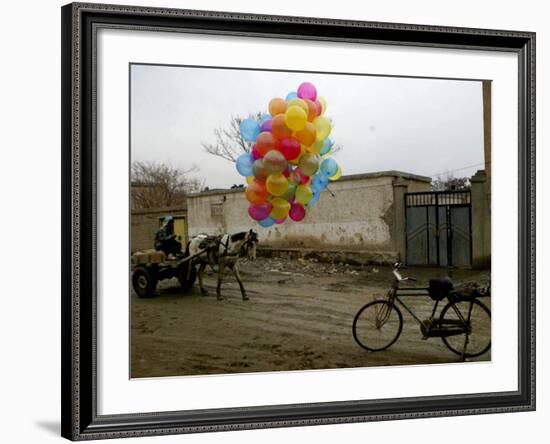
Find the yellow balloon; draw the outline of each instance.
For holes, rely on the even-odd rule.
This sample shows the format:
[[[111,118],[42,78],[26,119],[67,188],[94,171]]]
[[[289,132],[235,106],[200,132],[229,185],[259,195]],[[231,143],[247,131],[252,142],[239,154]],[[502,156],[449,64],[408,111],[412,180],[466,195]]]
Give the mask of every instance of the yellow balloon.
[[[326,111],[327,107],[326,100],[321,96],[317,96],[317,100],[321,103],[322,109],[321,115],[322,113],[323,115]]]
[[[247,184],[249,185],[253,182],[255,177],[253,176],[247,176],[246,179]]]
[[[329,135],[331,131],[332,127],[330,120],[323,116],[318,116],[313,122],[317,132],[317,140],[322,140],[326,139]]]
[[[306,205],[311,199],[313,195],[313,193],[311,187],[307,185],[300,185],[296,187],[295,197],[297,202],[302,203],[300,204]]]
[[[271,200],[272,208],[271,213],[270,211],[270,216],[275,219],[283,219],[287,217],[289,211],[291,206],[289,202],[279,197],[277,197]]]
[[[335,181],[341,178],[342,174],[341,166],[339,164],[338,169],[335,175],[330,177],[329,178],[330,181]]]
[[[281,173],[273,173],[267,178],[266,183],[266,187],[269,192],[270,193],[275,196],[280,196],[284,194],[288,189],[288,181],[286,177]]]
[[[293,106],[297,106],[303,109],[306,113],[307,114],[309,109],[305,101],[299,98],[294,98],[287,102],[287,107]]]
[[[303,109],[298,106],[293,105],[288,107],[285,116],[285,122],[286,126],[292,130],[296,131],[300,131],[306,126],[307,120],[307,113]]]
[[[320,154],[321,149],[323,148],[324,140],[317,139],[311,146],[307,147],[307,150],[312,153],[315,154]]]

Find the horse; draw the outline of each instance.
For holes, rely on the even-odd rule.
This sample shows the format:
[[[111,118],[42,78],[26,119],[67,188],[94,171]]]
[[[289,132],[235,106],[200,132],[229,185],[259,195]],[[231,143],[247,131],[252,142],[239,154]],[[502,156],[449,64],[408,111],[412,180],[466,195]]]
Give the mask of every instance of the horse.
[[[221,293],[221,286],[225,268],[231,268],[240,287],[242,298],[245,301],[249,299],[247,295],[240,276],[238,268],[238,259],[246,256],[253,261],[256,257],[256,246],[258,242],[258,234],[252,230],[231,234],[226,234],[215,236],[211,236],[204,234],[195,235],[187,244],[186,249],[186,256],[193,255],[197,255],[193,260],[193,267],[197,261],[200,264],[197,272],[201,293],[204,297],[208,292],[203,285],[203,273],[208,264],[214,270],[214,265],[218,265],[218,279],[216,292],[218,300],[223,300]],[[201,250],[206,250],[202,253],[198,254]]]

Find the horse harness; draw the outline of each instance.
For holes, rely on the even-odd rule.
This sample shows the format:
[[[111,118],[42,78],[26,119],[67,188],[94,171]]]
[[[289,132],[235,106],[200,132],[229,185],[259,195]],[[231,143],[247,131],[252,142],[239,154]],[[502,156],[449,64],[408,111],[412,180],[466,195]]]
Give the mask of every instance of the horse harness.
[[[200,247],[207,250],[207,255],[209,258],[209,262],[214,263],[218,263],[221,258],[224,257],[239,256],[240,251],[244,248],[246,252],[247,251],[254,239],[250,238],[245,240],[245,241],[237,251],[233,252],[228,251],[229,247],[230,235],[228,234],[218,236],[208,236],[201,242]],[[223,250],[220,255],[220,246],[222,246]],[[223,240],[225,237],[225,243]]]

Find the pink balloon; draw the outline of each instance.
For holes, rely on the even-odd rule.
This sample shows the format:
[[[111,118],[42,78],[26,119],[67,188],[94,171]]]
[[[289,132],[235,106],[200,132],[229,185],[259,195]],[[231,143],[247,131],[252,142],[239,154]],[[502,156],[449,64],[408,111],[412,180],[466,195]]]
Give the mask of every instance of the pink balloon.
[[[304,99],[308,99],[314,102],[316,100],[317,96],[317,91],[314,85],[308,82],[304,82],[298,87],[297,92],[297,96],[300,98]]]
[[[300,204],[298,203],[293,203],[289,211],[289,216],[293,221],[298,222],[304,219],[306,212],[305,208]]]
[[[266,219],[269,215],[272,209],[272,205],[268,202],[257,205],[251,204],[248,209],[248,213],[253,220],[260,221]]]
[[[282,140],[279,146],[281,151],[287,160],[293,160],[297,158],[301,153],[301,149],[300,142],[294,139],[287,138]]]

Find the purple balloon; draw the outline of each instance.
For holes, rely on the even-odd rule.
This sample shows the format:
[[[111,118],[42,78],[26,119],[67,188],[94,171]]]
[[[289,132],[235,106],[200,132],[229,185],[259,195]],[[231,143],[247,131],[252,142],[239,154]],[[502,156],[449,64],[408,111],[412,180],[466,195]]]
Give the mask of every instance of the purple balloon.
[[[298,97],[304,99],[308,99],[314,102],[316,100],[317,96],[317,91],[315,87],[312,83],[307,82],[303,82],[298,88],[297,93]]]
[[[252,219],[257,221],[261,221],[269,217],[269,215],[272,209],[272,205],[268,202],[257,205],[251,204],[248,209],[249,214]]]
[[[263,124],[261,126],[261,132],[262,132],[266,131],[271,132],[272,128],[272,120],[270,119],[263,122]]]

